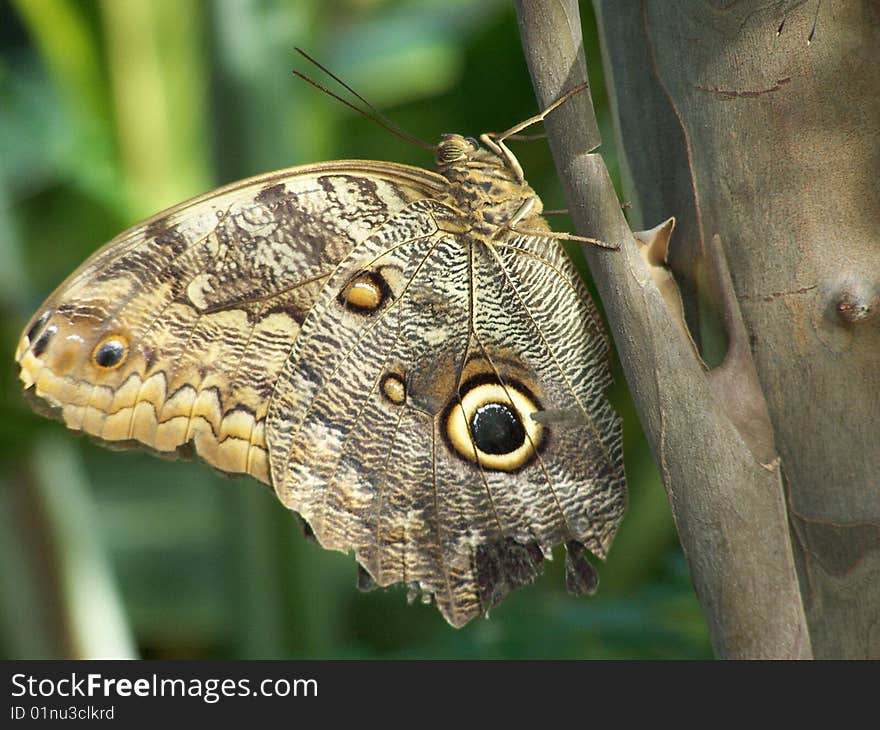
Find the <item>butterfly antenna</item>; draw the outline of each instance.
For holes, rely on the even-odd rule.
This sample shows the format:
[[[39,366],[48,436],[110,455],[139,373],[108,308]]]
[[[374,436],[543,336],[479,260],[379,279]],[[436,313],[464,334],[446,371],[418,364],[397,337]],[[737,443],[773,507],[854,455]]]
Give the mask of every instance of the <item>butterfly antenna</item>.
[[[516,134],[510,135],[507,139],[515,141],[529,142],[534,141],[542,140],[547,138],[546,133],[538,133],[534,134]]]
[[[432,151],[436,148],[402,129],[339,77],[299,47],[294,47],[297,52],[315,66],[339,84],[366,106],[369,111],[361,108],[321,85],[297,70],[293,70],[293,74],[306,82],[374,122],[386,130],[405,140],[422,148]]]
[[[540,113],[521,122],[507,130],[501,133],[492,135],[496,141],[502,141],[510,138],[530,126],[543,121],[550,113],[576,94],[588,89],[588,84],[585,82],[578,85],[563,95]]]
[[[822,2],[822,0],[818,0],[811,30],[808,37],[807,44],[809,46],[812,42],[816,31],[817,23]]]

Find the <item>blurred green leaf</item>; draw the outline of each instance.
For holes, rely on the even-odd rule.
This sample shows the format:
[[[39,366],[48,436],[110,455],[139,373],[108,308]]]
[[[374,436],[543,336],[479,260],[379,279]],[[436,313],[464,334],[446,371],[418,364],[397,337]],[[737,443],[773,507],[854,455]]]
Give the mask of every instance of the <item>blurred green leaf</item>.
[[[51,537],[51,562],[56,566],[60,587],[60,600],[68,633],[70,651],[73,658],[135,658],[137,653],[113,572],[99,537],[100,533],[89,486],[76,451],[67,439],[53,435],[35,443],[33,450],[35,482],[47,530]]]

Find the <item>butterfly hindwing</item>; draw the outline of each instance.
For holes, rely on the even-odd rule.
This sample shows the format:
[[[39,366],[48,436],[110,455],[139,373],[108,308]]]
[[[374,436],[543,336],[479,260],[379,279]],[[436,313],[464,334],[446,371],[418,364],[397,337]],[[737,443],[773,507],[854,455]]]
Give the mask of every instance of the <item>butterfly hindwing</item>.
[[[467,345],[467,313],[458,287],[466,280],[466,250],[450,246],[450,237],[437,226],[450,211],[434,201],[418,201],[353,250],[328,283],[321,301],[310,312],[293,354],[281,377],[269,414],[270,444],[273,479],[281,500],[305,517],[324,546],[345,551],[354,548],[362,564],[383,585],[400,581],[421,583],[430,591],[435,577],[443,575],[446,556],[433,499],[434,447],[432,436],[434,412],[443,407],[446,396],[436,379],[453,383],[455,362],[463,356]],[[377,298],[364,307],[352,303],[352,282],[375,287]]]
[[[553,545],[576,539],[603,557],[625,504],[618,422],[601,393],[608,383],[607,347],[596,315],[567,256],[552,239],[509,234],[489,243],[472,236],[455,210],[437,201],[415,201],[350,252],[339,266],[306,319],[290,360],[282,371],[267,419],[273,480],[281,500],[306,518],[323,546],[353,552],[378,585],[406,582],[433,596],[447,620],[459,626],[498,602],[509,590],[532,580]],[[491,408],[494,401],[514,405],[522,422],[537,410],[568,414],[559,424],[531,425],[519,440],[521,455],[506,463],[503,443],[489,448],[500,453],[475,458],[471,414],[482,400]]]

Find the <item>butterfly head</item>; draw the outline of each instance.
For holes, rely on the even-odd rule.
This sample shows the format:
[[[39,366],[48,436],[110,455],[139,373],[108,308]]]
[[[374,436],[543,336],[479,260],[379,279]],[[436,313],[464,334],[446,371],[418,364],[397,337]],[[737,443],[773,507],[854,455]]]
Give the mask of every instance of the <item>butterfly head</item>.
[[[475,231],[490,233],[500,225],[524,218],[523,211],[528,211],[528,229],[542,229],[547,226],[542,220],[536,221],[543,209],[540,200],[524,178],[522,170],[514,155],[498,140],[487,134],[480,137],[486,148],[473,138],[455,134],[445,134],[436,148],[437,171],[452,183],[450,190],[453,204],[460,210],[473,214],[472,224]]]
[[[476,139],[456,134],[444,134],[436,148],[436,162],[438,172],[449,179],[458,181],[482,173],[487,173],[496,177],[500,175],[518,183],[523,183],[513,172],[509,163],[502,157],[481,145]]]

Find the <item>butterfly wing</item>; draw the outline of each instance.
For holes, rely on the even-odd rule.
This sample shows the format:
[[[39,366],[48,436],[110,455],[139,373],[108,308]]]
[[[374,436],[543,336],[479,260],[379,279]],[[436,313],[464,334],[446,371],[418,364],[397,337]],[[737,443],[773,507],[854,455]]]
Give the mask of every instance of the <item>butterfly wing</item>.
[[[172,209],[123,234],[91,257],[51,296],[29,324],[17,348],[22,381],[73,428],[124,446],[139,445],[164,453],[194,452],[222,471],[248,473],[273,486],[283,502],[306,518],[321,544],[354,554],[378,584],[407,583],[434,597],[444,616],[457,627],[500,601],[509,590],[532,580],[552,546],[564,542],[571,548],[570,585],[594,586],[581,546],[603,557],[623,510],[625,499],[618,423],[602,394],[608,380],[605,339],[594,310],[565,252],[551,239],[509,233],[481,241],[458,212],[441,202],[448,183],[430,172],[398,165],[357,161],[296,168],[244,181]]]
[[[352,161],[292,168],[246,180],[177,206],[120,235],[88,259],[50,297],[28,325],[16,351],[23,383],[72,427],[121,446],[138,445],[164,453],[185,453],[192,444],[197,454],[222,471],[247,473],[269,483],[265,422],[268,403],[303,322],[338,262],[386,220],[416,200],[435,194],[443,179],[421,169],[387,163]]]
[[[599,320],[567,255],[549,238],[508,234],[489,242],[475,238],[457,212],[434,199],[414,203],[352,249],[338,267],[304,322],[291,357],[282,369],[267,419],[272,479],[281,500],[304,517],[324,547],[351,551],[377,584],[408,583],[433,596],[446,619],[458,627],[500,601],[509,590],[532,580],[552,547],[563,542],[603,557],[626,505],[619,423],[602,393],[609,381],[607,347]]]

